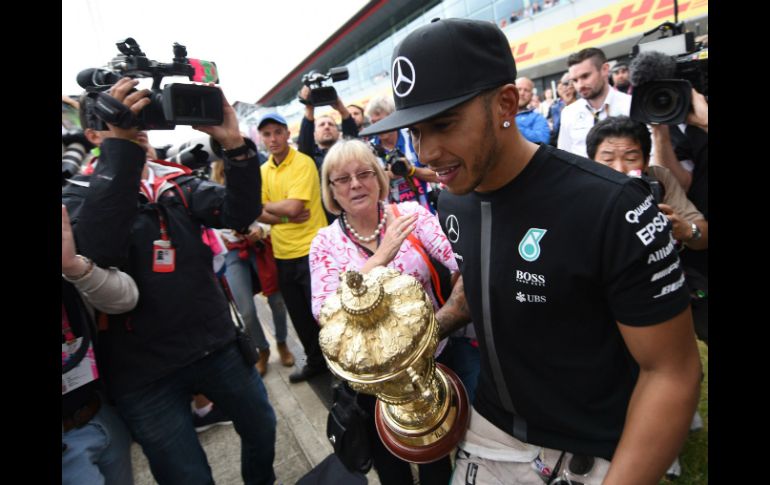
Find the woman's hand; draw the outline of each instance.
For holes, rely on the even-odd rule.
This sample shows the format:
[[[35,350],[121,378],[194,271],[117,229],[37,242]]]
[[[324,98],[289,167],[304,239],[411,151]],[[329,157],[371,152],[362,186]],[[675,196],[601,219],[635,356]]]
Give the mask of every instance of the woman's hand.
[[[398,252],[403,242],[416,227],[417,213],[409,215],[403,215],[395,219],[392,223],[388,224],[385,234],[379,246],[373,255],[362,268],[362,272],[366,273],[374,267],[386,265],[391,262]],[[385,209],[390,211],[390,208]],[[392,212],[390,216],[392,219]]]

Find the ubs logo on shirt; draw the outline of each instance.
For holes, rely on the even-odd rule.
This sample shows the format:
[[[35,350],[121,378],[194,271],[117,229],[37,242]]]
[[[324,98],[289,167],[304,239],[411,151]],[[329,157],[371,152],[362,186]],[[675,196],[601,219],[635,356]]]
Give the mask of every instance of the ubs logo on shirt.
[[[523,303],[527,302],[532,303],[546,303],[546,296],[541,295],[537,295],[525,294],[522,292],[517,292],[515,299],[520,302]]]

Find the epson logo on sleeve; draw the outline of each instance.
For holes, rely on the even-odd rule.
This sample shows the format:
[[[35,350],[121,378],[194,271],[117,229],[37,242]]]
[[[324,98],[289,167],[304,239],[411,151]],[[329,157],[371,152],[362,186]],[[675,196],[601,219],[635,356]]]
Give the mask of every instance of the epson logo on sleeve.
[[[640,230],[636,231],[636,235],[645,246],[648,246],[655,238],[656,233],[662,232],[669,227],[669,222],[665,214],[659,212],[652,221],[648,223]]]
[[[684,285],[685,279],[684,273],[682,274],[679,279],[675,282],[667,285],[662,288],[660,293],[652,297],[654,298],[658,298],[665,295],[672,293],[680,288]]]
[[[676,262],[670,265],[665,269],[658,272],[653,275],[650,281],[653,282],[658,280],[670,274],[674,271],[679,268],[680,264],[680,260],[677,260]]]
[[[633,224],[637,224],[640,222],[639,217],[648,209],[652,206],[654,200],[652,194],[643,201],[644,202],[634,209],[626,212],[625,217],[626,221]]]

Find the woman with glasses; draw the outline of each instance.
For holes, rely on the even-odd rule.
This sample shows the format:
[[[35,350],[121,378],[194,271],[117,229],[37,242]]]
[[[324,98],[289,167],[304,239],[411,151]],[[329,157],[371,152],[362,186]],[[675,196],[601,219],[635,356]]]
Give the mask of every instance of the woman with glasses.
[[[341,273],[349,269],[366,273],[377,266],[385,266],[415,277],[423,286],[437,311],[438,305],[431,288],[430,272],[426,262],[407,237],[411,234],[419,241],[427,254],[453,272],[457,272],[458,268],[449,242],[444,234],[436,217],[416,202],[411,201],[392,205],[385,204],[389,189],[388,178],[370,148],[359,140],[344,140],[336,143],[327,154],[322,169],[322,198],[327,211],[339,215],[334,223],[320,230],[312,242],[309,255],[312,295],[312,311],[317,320],[325,299],[338,290]],[[377,435],[374,422],[375,397],[359,393],[358,404],[370,413],[368,425],[374,466],[383,485],[413,483],[409,464],[397,458],[385,449]],[[419,466],[420,484],[447,484],[451,475],[451,467],[449,456],[436,462]]]
[[[549,119],[552,123],[552,129],[549,144],[556,147],[560,128],[560,121],[561,111],[567,106],[576,101],[578,95],[573,82],[570,78],[568,72],[565,72],[557,86],[557,91],[559,98],[550,106]]]

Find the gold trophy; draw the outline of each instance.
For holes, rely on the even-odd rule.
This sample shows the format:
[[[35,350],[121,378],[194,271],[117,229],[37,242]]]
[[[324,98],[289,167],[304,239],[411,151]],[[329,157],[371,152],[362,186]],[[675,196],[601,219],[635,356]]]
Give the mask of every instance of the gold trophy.
[[[335,375],[348,382],[354,390],[378,397],[375,414],[376,427],[381,440],[389,451],[400,458],[413,463],[428,463],[446,456],[462,438],[468,426],[469,406],[467,394],[462,383],[454,372],[434,360],[434,353],[438,343],[438,327],[431,302],[420,283],[415,278],[384,267],[377,267],[365,275],[352,270],[341,274],[341,283],[336,293],[328,297],[321,310],[319,342],[328,366]]]

